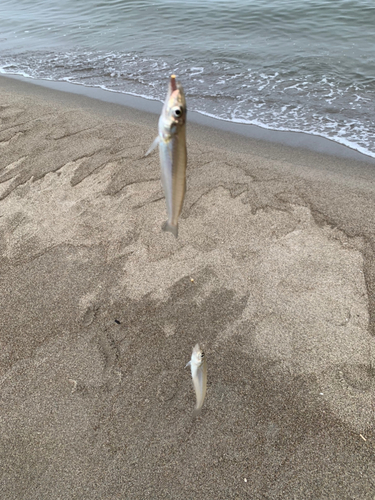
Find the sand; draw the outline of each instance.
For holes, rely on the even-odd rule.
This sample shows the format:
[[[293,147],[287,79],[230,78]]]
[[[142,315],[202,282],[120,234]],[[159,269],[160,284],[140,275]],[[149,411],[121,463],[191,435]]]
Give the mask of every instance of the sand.
[[[157,116],[149,113],[4,78],[0,78],[0,361],[1,497],[8,500],[107,499],[375,499],[375,166],[370,162],[338,157],[241,136],[188,123],[188,188],[177,240],[160,230],[167,212],[160,182],[158,154],[142,157],[156,134]],[[200,417],[192,418],[195,399],[189,370],[184,368],[197,341],[205,348],[208,365],[207,397]]]

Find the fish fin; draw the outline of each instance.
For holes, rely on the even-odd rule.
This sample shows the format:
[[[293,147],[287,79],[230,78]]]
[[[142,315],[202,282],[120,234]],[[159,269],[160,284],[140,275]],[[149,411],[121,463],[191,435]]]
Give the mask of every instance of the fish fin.
[[[147,157],[158,145],[160,140],[159,136],[157,136],[146,153],[144,156]]]
[[[167,221],[165,221],[162,226],[163,231],[167,232],[171,232],[175,237],[176,239],[178,236],[178,224],[174,226]]]
[[[185,366],[185,368],[191,365],[191,359]]]

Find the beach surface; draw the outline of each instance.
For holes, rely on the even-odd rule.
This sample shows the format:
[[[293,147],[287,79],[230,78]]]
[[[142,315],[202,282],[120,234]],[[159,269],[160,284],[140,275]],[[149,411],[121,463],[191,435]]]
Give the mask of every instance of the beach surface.
[[[375,166],[369,162],[342,158],[245,137],[189,123],[187,192],[177,240],[160,229],[166,215],[157,154],[143,158],[157,131],[157,115],[58,91],[2,77],[0,81],[0,402],[0,497],[9,500],[103,499],[375,499]],[[193,418],[195,398],[189,369],[184,369],[196,342],[205,348],[208,366],[207,396],[200,416]]]

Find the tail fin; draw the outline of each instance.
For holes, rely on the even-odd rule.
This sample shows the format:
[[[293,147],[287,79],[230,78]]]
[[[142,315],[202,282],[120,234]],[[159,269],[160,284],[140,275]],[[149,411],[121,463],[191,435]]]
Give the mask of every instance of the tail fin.
[[[201,408],[195,408],[193,412],[193,418],[194,418],[200,415],[201,413]]]
[[[167,221],[165,221],[162,226],[163,231],[170,232],[177,238],[178,236],[178,224],[176,225],[172,225]]]

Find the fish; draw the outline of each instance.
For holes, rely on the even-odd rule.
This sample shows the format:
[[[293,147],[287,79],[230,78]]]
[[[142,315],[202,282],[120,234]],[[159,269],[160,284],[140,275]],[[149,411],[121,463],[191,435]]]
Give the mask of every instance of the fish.
[[[187,158],[186,135],[186,121],[187,111],[185,98],[183,89],[180,83],[176,81],[176,76],[171,74],[167,96],[158,123],[158,135],[144,156],[148,156],[158,145],[161,169],[161,179],[166,201],[167,213],[168,218],[161,228],[165,231],[170,232],[177,238],[178,236],[178,221],[182,208],[186,191],[186,174]]]
[[[187,364],[185,368],[190,365],[192,378],[193,383],[196,395],[196,405],[194,411],[194,416],[199,414],[201,410],[205,398],[207,383],[207,365],[206,358],[204,352],[200,348],[199,344],[196,344],[193,348],[191,359]]]

